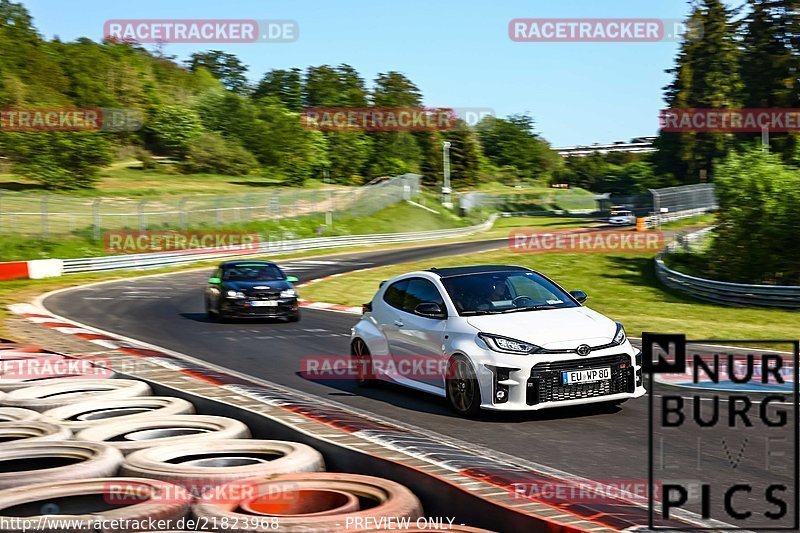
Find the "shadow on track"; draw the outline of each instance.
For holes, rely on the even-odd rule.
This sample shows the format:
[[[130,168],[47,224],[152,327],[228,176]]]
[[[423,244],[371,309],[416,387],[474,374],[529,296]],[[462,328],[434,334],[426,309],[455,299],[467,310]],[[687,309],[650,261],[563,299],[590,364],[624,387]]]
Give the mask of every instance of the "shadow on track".
[[[351,379],[310,379],[301,372],[296,372],[297,377],[335,389],[340,392],[329,392],[327,396],[347,396],[345,397],[358,396],[389,404],[405,410],[442,416],[457,419],[462,418],[450,409],[446,399],[441,397],[391,383],[384,382],[372,387],[359,387]],[[472,420],[490,423],[520,423],[580,418],[606,414],[613,414],[622,411],[623,407],[609,402],[603,403],[545,409],[538,411],[502,412],[485,410]]]

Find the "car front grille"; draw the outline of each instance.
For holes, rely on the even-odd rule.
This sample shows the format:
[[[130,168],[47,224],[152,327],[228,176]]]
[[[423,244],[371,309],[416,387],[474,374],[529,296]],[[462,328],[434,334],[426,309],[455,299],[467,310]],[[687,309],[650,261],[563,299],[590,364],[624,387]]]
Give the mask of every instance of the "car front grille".
[[[526,397],[528,406],[546,402],[589,398],[613,394],[634,392],[635,384],[633,370],[630,356],[623,354],[576,360],[542,363],[536,365],[532,368],[531,375],[527,383],[527,392]],[[562,370],[578,370],[609,367],[611,371],[611,379],[605,381],[581,384],[567,385],[562,384]]]
[[[280,291],[251,291],[246,293],[246,296],[249,298],[259,300],[276,300],[280,298]]]

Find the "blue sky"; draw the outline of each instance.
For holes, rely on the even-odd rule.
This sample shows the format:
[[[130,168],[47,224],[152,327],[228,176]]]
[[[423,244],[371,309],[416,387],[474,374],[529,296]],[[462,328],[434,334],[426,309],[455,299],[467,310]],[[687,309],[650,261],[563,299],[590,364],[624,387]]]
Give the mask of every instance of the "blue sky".
[[[311,65],[350,63],[370,82],[380,71],[401,70],[421,88],[427,106],[492,108],[499,116],[528,111],[534,118],[539,132],[556,146],[621,140],[656,133],[658,111],[662,106],[662,87],[670,81],[664,70],[672,66],[678,45],[674,43],[519,43],[510,41],[506,27],[512,18],[590,18],[595,17],[684,18],[688,11],[687,0],[506,0],[502,1],[440,0],[367,1],[363,0],[139,0],[122,3],[105,0],[22,0],[33,15],[37,28],[47,39],[56,35],[67,41],[83,36],[100,40],[107,19],[295,19],[300,25],[300,39],[291,44],[166,44],[164,51],[181,59],[198,50],[221,49],[237,55],[250,69],[249,76],[256,81],[269,69]]]

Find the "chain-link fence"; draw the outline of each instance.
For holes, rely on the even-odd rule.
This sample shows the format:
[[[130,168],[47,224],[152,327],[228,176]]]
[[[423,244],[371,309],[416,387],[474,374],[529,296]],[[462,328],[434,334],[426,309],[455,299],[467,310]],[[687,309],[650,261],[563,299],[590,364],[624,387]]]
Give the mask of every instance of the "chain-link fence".
[[[657,189],[650,189],[653,199],[653,209],[652,222],[657,225],[669,221],[676,220],[710,212],[718,209],[718,203],[713,184],[695,184],[682,186]]]
[[[479,208],[518,213],[553,212],[562,211],[574,214],[585,214],[592,213],[598,210],[598,202],[595,195],[581,189],[546,189],[535,191],[528,191],[522,190],[512,193],[500,194],[496,193],[474,192],[462,193],[458,195],[459,207],[466,212]]]
[[[419,193],[420,175],[406,174],[363,187],[306,189],[285,189],[277,191],[219,195],[196,195],[183,197],[150,199],[98,198],[51,194],[38,195],[0,190],[0,234],[18,234],[51,237],[84,231],[99,239],[105,230],[123,230],[181,229],[293,218],[328,213],[352,216],[368,215],[405,199],[410,199]]]

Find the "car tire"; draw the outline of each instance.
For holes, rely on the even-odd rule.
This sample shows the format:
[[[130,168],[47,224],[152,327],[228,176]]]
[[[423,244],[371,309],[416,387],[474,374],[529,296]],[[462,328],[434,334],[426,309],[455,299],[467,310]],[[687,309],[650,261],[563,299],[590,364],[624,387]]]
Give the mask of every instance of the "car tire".
[[[287,318],[288,323],[289,322],[299,322],[301,317],[300,316],[300,311],[298,310]]]
[[[214,487],[249,478],[268,478],[273,475],[295,473],[324,471],[325,467],[322,455],[310,446],[299,443],[273,440],[228,439],[215,441],[202,441],[149,448],[129,454],[122,465],[120,475],[128,477],[139,477],[162,480],[184,487],[198,497]]]
[[[126,398],[150,395],[152,391],[149,385],[143,381],[127,379],[76,379],[68,378],[60,379],[56,378],[41,381],[32,386],[15,390],[8,393],[0,399],[0,405],[8,407],[18,407],[35,410],[41,412],[81,401],[91,400],[101,402],[106,399]]]
[[[355,370],[356,374],[354,378],[357,386],[362,387],[374,387],[380,382],[375,376],[373,369],[371,353],[365,342],[361,338],[356,338],[351,344],[351,363]]]
[[[0,442],[13,444],[22,443],[48,441],[57,441],[70,440],[72,437],[72,433],[68,428],[41,420],[4,422],[0,423]]]
[[[157,480],[129,478],[115,478],[104,476],[93,479],[56,480],[0,491],[0,516],[6,517],[8,510],[23,506],[42,510],[40,515],[35,512],[16,522],[9,519],[3,529],[3,533],[20,533],[32,531],[31,523],[37,525],[36,530],[54,532],[101,531],[98,527],[100,521],[116,521],[122,524],[142,524],[163,522],[173,524],[188,514],[192,497],[177,487]],[[102,531],[130,531],[126,526],[118,528],[103,528]],[[49,507],[53,509],[45,511]]]
[[[28,409],[9,407],[0,407],[0,423],[4,422],[23,421],[29,421],[38,419],[41,417],[41,413]]]
[[[53,483],[72,480],[114,476],[120,467],[123,457],[119,451],[103,443],[91,442],[63,441],[16,442],[11,446],[0,449],[0,459],[10,465],[15,465],[0,473],[0,490],[40,483]]]
[[[158,416],[116,421],[110,420],[104,424],[87,428],[76,433],[75,438],[79,440],[102,442],[116,448],[124,454],[156,446],[190,443],[199,441],[208,442],[213,440],[249,438],[251,436],[248,426],[238,420],[219,416],[195,415],[175,415],[173,416]]]
[[[445,378],[447,400],[451,408],[459,415],[465,417],[475,417],[481,410],[481,396],[480,387],[472,365],[466,357],[458,355],[451,358],[448,364],[447,376]]]
[[[82,401],[46,411],[42,415],[40,420],[60,425],[74,431],[78,431],[91,427],[108,423],[109,421],[120,422],[131,420],[138,420],[145,417],[193,414],[195,410],[192,403],[180,398],[152,396],[143,396],[134,398],[112,399],[101,401]]]
[[[206,315],[209,320],[214,321],[218,321],[219,317],[218,311],[214,311],[208,298],[205,298],[205,305]]]

